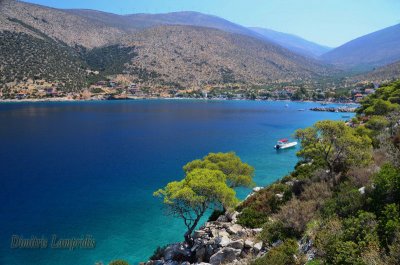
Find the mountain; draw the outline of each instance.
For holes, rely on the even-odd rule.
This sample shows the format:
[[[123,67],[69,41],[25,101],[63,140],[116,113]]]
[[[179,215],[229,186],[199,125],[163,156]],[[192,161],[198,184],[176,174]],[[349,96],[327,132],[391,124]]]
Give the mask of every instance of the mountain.
[[[352,80],[359,81],[367,81],[371,82],[380,83],[392,81],[398,79],[400,79],[400,61],[397,61],[397,62],[381,67],[367,73],[362,74],[351,77]]]
[[[17,1],[7,0],[0,5],[0,32],[2,32],[2,45],[9,47],[19,47],[20,52],[1,50],[0,72],[3,77],[0,86],[10,83],[14,84],[32,78],[42,78],[63,84],[71,84],[69,90],[76,90],[86,85],[83,79],[93,70],[100,71],[99,79],[102,74],[123,74],[150,86],[183,86],[187,87],[212,84],[240,83],[245,85],[264,84],[309,80],[326,75],[331,71],[315,61],[296,54],[269,41],[250,36],[246,32],[257,34],[248,29],[222,19],[191,12],[151,15],[140,14],[123,16],[91,10],[61,10]],[[72,66],[64,73],[55,69],[61,69],[65,65]],[[181,25],[170,25],[171,21],[178,21]],[[19,40],[23,41],[23,45],[16,46]],[[73,79],[82,80],[78,85]],[[184,24],[199,24],[203,27]],[[19,67],[26,70],[14,70]],[[47,50],[40,47],[48,47]]]
[[[322,55],[321,59],[328,63],[334,64],[346,69],[365,70],[371,70],[375,67],[383,66],[394,62],[400,59],[400,24],[386,28],[361,37],[351,41]]]
[[[214,29],[190,26],[177,26],[161,26],[147,29],[137,33],[133,36],[133,40],[130,45],[135,45],[138,55],[132,62],[131,68],[140,69],[144,68],[159,75],[158,79],[168,82],[176,82],[187,85],[191,84],[246,83],[262,84],[276,82],[290,82],[296,80],[307,80],[327,74],[327,69],[306,58],[290,52],[273,44],[268,44],[260,40],[242,35],[229,33]]]
[[[318,44],[304,39],[295,35],[280,32],[269,29],[255,27],[251,27],[250,29],[261,35],[266,39],[294,52],[305,56],[310,57],[316,58],[329,51],[333,49],[332,48],[324,46]]]

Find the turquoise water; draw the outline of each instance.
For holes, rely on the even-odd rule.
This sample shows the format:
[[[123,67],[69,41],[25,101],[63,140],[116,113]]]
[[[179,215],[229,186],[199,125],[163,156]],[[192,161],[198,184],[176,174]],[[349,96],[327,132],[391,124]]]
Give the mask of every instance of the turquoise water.
[[[297,111],[320,105],[316,103],[246,101],[149,100],[127,101],[49,103],[22,103],[0,104],[0,164],[1,168],[0,189],[0,228],[0,264],[48,265],[93,264],[101,260],[105,264],[114,259],[126,259],[132,264],[146,260],[157,246],[172,242],[181,241],[184,228],[180,220],[163,215],[160,201],[152,196],[153,191],[171,181],[182,178],[182,166],[187,162],[213,152],[235,151],[242,159],[256,168],[255,182],[259,185],[266,185],[290,172],[296,163],[295,149],[277,152],[272,148],[277,139],[291,136],[296,129],[306,127],[321,119],[340,119],[343,114],[305,111]],[[34,236],[50,238],[52,234],[65,238],[92,235],[96,241],[96,248],[89,250],[56,250],[51,248],[32,250],[9,248],[12,234],[28,237]],[[239,197],[244,198],[250,190],[238,190]]]

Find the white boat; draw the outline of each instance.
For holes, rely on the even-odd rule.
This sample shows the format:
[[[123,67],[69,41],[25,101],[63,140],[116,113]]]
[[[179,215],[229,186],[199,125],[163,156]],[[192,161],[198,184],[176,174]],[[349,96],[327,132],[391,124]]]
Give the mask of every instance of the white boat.
[[[294,147],[299,143],[295,142],[289,142],[289,140],[287,139],[281,139],[277,141],[277,144],[273,147],[278,150],[281,149],[285,149],[289,148]]]

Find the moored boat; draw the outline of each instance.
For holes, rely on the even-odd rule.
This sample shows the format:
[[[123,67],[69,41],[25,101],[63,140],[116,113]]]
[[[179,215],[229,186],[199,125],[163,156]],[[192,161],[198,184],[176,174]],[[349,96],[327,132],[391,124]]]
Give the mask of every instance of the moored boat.
[[[287,139],[281,139],[277,141],[277,144],[273,147],[278,150],[283,149],[292,148],[290,147],[295,147],[298,143],[294,141],[295,142],[289,142],[289,140]]]

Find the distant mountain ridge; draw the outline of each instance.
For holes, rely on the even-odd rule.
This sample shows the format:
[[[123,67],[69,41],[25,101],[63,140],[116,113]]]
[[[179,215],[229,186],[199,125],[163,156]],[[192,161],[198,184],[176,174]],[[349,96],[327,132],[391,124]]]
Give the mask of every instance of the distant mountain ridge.
[[[248,29],[219,18],[198,13],[188,12],[157,15],[146,15],[142,14],[122,16],[93,10],[64,10],[16,1],[5,0],[0,7],[0,31],[5,32],[16,40],[23,37],[24,45],[20,48],[29,50],[17,54],[37,54],[41,59],[42,63],[51,62],[51,67],[43,65],[43,69],[59,69],[58,61],[68,65],[74,65],[68,58],[80,58],[82,61],[74,64],[92,71],[82,51],[103,47],[105,51],[112,51],[121,58],[121,53],[132,49],[106,48],[113,45],[133,48],[135,55],[129,63],[119,59],[115,62],[107,60],[107,65],[121,69],[121,73],[148,85],[163,85],[191,87],[212,84],[239,83],[249,85],[311,80],[328,74],[331,70],[314,60],[306,58],[262,38],[249,36],[258,34]],[[13,61],[13,54],[5,55],[6,61],[0,62],[1,75],[8,77],[5,82],[19,81],[34,77],[39,78],[45,77],[73,84],[72,79],[79,71],[66,75],[60,72],[44,74],[40,63],[32,62],[38,67],[34,72],[14,72],[8,63]],[[51,54],[29,43],[40,43],[42,39],[60,56],[59,60],[51,60]],[[199,24],[203,26],[191,25],[172,25],[168,23],[173,19],[181,24],[185,24],[190,16],[190,24]],[[12,47],[7,38],[3,38],[5,45]],[[96,60],[100,60],[101,50],[96,52]],[[111,69],[103,69],[108,73],[116,73]],[[27,34],[32,38],[23,35],[14,35],[21,32]],[[74,85],[70,88],[76,90],[78,86]],[[22,62],[24,58],[15,58]],[[23,74],[29,73],[29,77]]]
[[[256,27],[250,27],[250,29],[258,33],[268,40],[278,44],[292,51],[305,56],[317,58],[323,54],[333,49],[334,48],[327,47],[304,39],[295,35],[280,32],[269,29]]]
[[[349,42],[322,55],[321,59],[328,63],[334,64],[346,69],[367,70],[371,70],[375,67],[383,66],[394,62],[400,59],[400,24],[397,24],[358,38]]]

